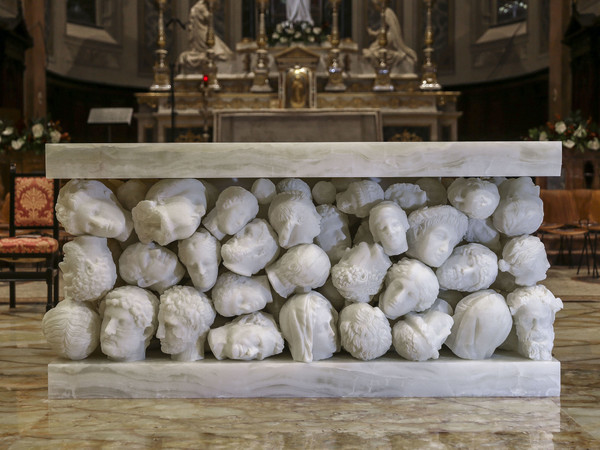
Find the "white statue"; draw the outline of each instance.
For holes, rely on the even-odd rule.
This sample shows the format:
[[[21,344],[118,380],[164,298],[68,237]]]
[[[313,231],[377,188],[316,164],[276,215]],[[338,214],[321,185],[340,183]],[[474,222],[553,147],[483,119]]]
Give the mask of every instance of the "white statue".
[[[268,357],[281,353],[284,346],[284,340],[272,316],[268,313],[257,312],[240,316],[220,327],[211,329],[208,335],[209,346],[216,359],[221,360],[226,358],[237,360],[262,360]]]
[[[293,22],[307,22],[313,25],[313,20],[311,16],[310,7],[310,0],[285,0],[286,8],[286,17],[288,21]]]
[[[223,261],[223,265],[230,270],[240,275],[250,276],[255,274],[273,262],[279,255],[280,250],[277,241],[278,237],[268,222],[262,219],[254,219],[237,233],[221,247],[221,254]]]
[[[408,248],[407,255],[417,259],[432,267],[439,267],[450,255],[455,247],[462,239],[468,229],[468,218],[462,213],[450,205],[439,205],[441,206],[425,207],[412,212],[408,217],[410,227],[407,233]]]
[[[389,319],[395,319],[408,313],[413,311],[420,312],[425,310],[432,306],[437,298],[439,291],[439,286],[438,281],[433,270],[416,259],[404,258],[392,266],[388,272],[385,279],[386,288],[379,298],[379,307]]]
[[[133,228],[131,213],[121,206],[113,192],[102,183],[96,180],[87,180],[73,179],[64,185],[59,193],[56,205],[56,214],[58,220],[68,233],[77,236],[86,234],[99,237],[114,238],[120,241],[125,241],[129,236]]]
[[[512,326],[512,317],[504,297],[492,290],[482,290],[464,297],[456,306],[453,318],[454,322],[451,333],[445,343],[452,351],[456,355],[464,359],[485,359],[491,357],[497,347],[503,343],[509,334]]]
[[[168,288],[178,283],[183,277],[185,273],[185,269],[179,261],[175,253],[166,248],[152,242],[148,244],[136,243],[126,248],[121,255],[119,259],[119,273],[122,279],[128,284],[150,289],[160,294]]]
[[[299,293],[307,292],[322,286],[328,278],[331,267],[331,264],[327,255],[321,248],[314,244],[300,244],[290,249],[274,263],[266,267],[266,272],[270,283],[274,290],[281,296],[287,298],[294,292]]]
[[[468,292],[473,292],[489,288],[496,279],[498,272],[498,260],[496,254],[486,247],[480,244],[475,243],[471,243],[466,245],[456,247],[450,256],[436,271],[436,275],[438,279],[440,288]]]
[[[512,178],[501,180],[501,182],[498,186],[499,193],[502,198],[525,197],[530,196],[539,197],[540,193],[540,186],[535,185],[531,177],[524,177]]]
[[[158,322],[157,318],[159,306],[159,299],[149,291],[135,286],[123,286],[115,289],[108,293],[100,304],[100,312],[103,317],[100,336],[101,350],[109,359],[117,361],[136,361],[145,359],[145,352],[157,328]]]
[[[318,205],[316,209],[321,218],[320,233],[315,239],[315,243],[321,247],[327,254],[332,264],[336,264],[341,258],[346,249],[352,246],[352,241],[351,239],[347,215],[343,213],[333,205],[329,204]]]
[[[294,191],[278,193],[271,202],[268,213],[269,221],[278,235],[279,246],[287,249],[299,244],[305,244],[312,243],[314,238],[319,235],[321,218],[311,200],[303,192]]]
[[[497,186],[491,182],[476,178],[457,178],[447,189],[448,198],[451,204],[470,218],[477,219],[486,219],[492,215],[499,203],[500,197]]]
[[[538,237],[525,235],[510,239],[505,245],[502,251],[502,258],[498,263],[499,269],[504,272],[510,272],[515,278],[516,285],[524,286],[531,286],[546,278],[546,273],[550,265],[548,261],[544,245]]]
[[[501,232],[509,236],[516,236],[534,233],[539,227],[543,220],[543,203],[539,195],[539,186],[534,185],[530,177],[522,177],[514,179],[508,179],[499,186],[500,201],[492,217],[494,227]]]
[[[277,192],[275,184],[270,180],[265,178],[261,178],[254,181],[251,188],[251,192],[257,199],[259,205],[268,205],[273,199]]]
[[[218,221],[217,210],[218,209],[214,208],[206,214],[202,220],[202,226],[212,234],[216,239],[220,241],[224,239],[227,233],[222,232],[219,228]]]
[[[447,192],[446,188],[439,178],[424,177],[416,180],[415,184],[423,191],[425,191],[427,200],[426,201],[426,206],[431,206],[442,205],[447,204]]]
[[[206,211],[207,201],[203,183],[195,179],[165,179],[154,184],[147,192],[146,199],[138,203],[132,210],[132,214],[136,233],[142,243],[148,243],[152,241],[164,246],[177,240],[189,238],[197,229]]]
[[[215,310],[209,298],[192,287],[186,286],[174,286],[163,292],[160,298],[160,303],[158,315],[158,328],[155,336],[160,339],[162,352],[171,355],[171,359],[177,361],[196,361],[204,358],[204,346],[207,334],[216,317]]]
[[[348,187],[345,191],[341,192],[336,195],[336,205],[340,211],[349,214],[353,214],[360,218],[367,217],[372,207],[384,200],[384,194],[383,190],[379,184],[371,180],[363,180],[350,183]]]
[[[331,204],[335,203],[336,197],[337,192],[335,186],[332,182],[328,181],[321,180],[316,183],[313,187],[311,191],[314,202],[318,205]]]
[[[507,295],[507,302],[515,324],[519,353],[528,358],[535,360],[551,360],[554,337],[553,325],[555,318],[555,314],[563,308],[563,304],[560,298],[556,298],[547,288],[541,285],[520,288]]]
[[[415,361],[422,361],[439,358],[439,351],[442,345],[450,334],[453,323],[452,317],[446,313],[436,310],[428,310],[427,312],[421,313],[409,313],[401,320],[395,324],[392,331],[394,348],[399,355],[408,360]]]
[[[93,236],[79,236],[63,245],[64,259],[59,264],[59,268],[63,272],[64,292],[64,297],[78,301],[94,301],[101,298],[114,287],[117,277],[116,266],[113,260],[112,254],[107,244],[107,239]]]
[[[79,360],[87,358],[97,348],[100,341],[100,328],[101,320],[99,315],[90,304],[80,302],[65,298],[54,308],[46,312],[42,320],[42,331],[52,351],[62,357],[73,360]]]
[[[475,219],[469,218],[468,227],[467,231],[464,237],[464,240],[470,243],[480,243],[496,253],[500,253],[502,246],[500,239],[500,234],[496,228],[493,225],[492,219],[489,217],[485,219]]]
[[[427,195],[426,191],[416,184],[408,183],[396,183],[386,188],[384,195],[386,200],[395,202],[405,211],[409,213],[419,208],[426,206],[427,202]]]
[[[405,252],[408,248],[406,237],[406,232],[409,227],[407,216],[403,209],[394,202],[390,201],[383,201],[371,209],[369,220],[369,229],[373,237],[375,242],[381,244],[385,252],[388,256],[398,255]]]
[[[390,348],[392,344],[392,331],[388,320],[383,313],[378,307],[373,307],[365,303],[354,303],[347,306],[340,312],[339,319],[339,326],[341,343],[342,347],[354,357],[361,360],[371,360],[379,357],[385,354]]]
[[[226,272],[219,275],[216,283],[211,292],[212,297],[216,311],[221,315],[225,317],[230,317],[255,312],[262,309],[273,300],[268,281],[266,276],[247,277],[230,272]]]
[[[291,298],[282,306],[279,316],[280,325],[283,335],[287,342],[293,359],[302,362],[311,362],[329,358],[336,352],[340,350],[339,336],[337,330],[338,313],[326,298],[316,292],[310,292],[304,294],[296,295]]]
[[[122,206],[130,211],[140,202],[144,200],[150,187],[144,180],[138,179],[129,179],[117,188],[116,192],[116,196]]]
[[[238,186],[230,186],[222,191],[217,200],[215,205],[217,228],[226,235],[233,235],[239,231],[257,215],[259,208],[257,199],[253,194],[242,187]]]
[[[221,261],[221,243],[205,229],[200,229],[189,238],[179,241],[178,246],[178,255],[179,259],[185,266],[195,288],[201,292],[205,292],[211,289],[217,280],[219,265]]]
[[[367,303],[381,290],[386,273],[391,264],[390,258],[385,253],[382,247],[378,244],[369,244],[362,242],[356,246],[346,250],[338,264],[332,266],[331,273],[333,284],[343,297],[352,302],[356,302]]]
[[[278,182],[276,186],[277,190],[277,193],[297,191],[302,193],[308,199],[312,201],[312,196],[311,189],[308,184],[304,181],[298,178],[287,178]]]

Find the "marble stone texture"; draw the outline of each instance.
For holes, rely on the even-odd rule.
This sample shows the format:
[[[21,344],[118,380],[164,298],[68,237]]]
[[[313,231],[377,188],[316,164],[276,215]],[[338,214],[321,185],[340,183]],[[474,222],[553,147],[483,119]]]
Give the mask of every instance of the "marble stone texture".
[[[120,363],[109,362],[101,355],[81,361],[57,360],[48,365],[48,396],[53,399],[64,398],[187,398],[304,397],[541,397],[560,395],[560,364],[557,360],[547,361],[534,361],[500,351],[488,360],[459,360],[447,352],[437,360],[421,362],[405,361],[391,353],[374,361],[360,361],[342,353],[329,359],[307,364],[292,361],[290,356],[283,354],[260,361],[218,361],[211,357],[199,362],[174,362],[161,356],[151,354],[143,361]]]
[[[543,142],[517,141],[513,142],[347,142],[305,143],[178,143],[50,144],[46,144],[46,175],[51,178],[231,178],[330,177],[365,177],[482,176],[560,176],[562,150],[560,142]]]

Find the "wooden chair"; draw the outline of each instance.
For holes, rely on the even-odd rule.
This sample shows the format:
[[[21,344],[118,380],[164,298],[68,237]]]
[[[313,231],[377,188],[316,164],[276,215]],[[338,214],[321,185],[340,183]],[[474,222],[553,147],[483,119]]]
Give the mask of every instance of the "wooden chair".
[[[9,304],[11,309],[16,306],[16,281],[35,280],[47,281],[47,311],[58,303],[59,226],[55,212],[55,205],[59,189],[59,181],[46,178],[43,173],[17,173],[15,164],[10,165],[10,193],[9,236],[0,239],[0,263],[4,266],[0,273],[0,281],[9,281]],[[30,230],[33,234],[18,234],[24,230]],[[50,236],[41,231],[51,232]]]

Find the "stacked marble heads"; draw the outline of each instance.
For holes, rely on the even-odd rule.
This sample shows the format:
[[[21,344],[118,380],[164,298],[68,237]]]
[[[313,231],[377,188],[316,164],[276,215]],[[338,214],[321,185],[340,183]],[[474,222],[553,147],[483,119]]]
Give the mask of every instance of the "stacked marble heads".
[[[64,279],[64,300],[44,316],[43,330],[49,344],[60,356],[74,360],[88,358],[97,348],[112,361],[141,361],[152,342],[175,361],[201,361],[209,351],[216,359],[259,360],[281,353],[287,347],[294,361],[311,362],[326,359],[343,350],[359,360],[371,360],[393,352],[405,359],[419,361],[438,358],[443,345],[461,359],[489,359],[498,348],[512,351],[534,360],[550,360],[554,341],[553,322],[563,303],[538,282],[544,280],[549,265],[543,243],[533,235],[544,218],[539,189],[529,177],[386,180],[360,179],[302,180],[294,178],[279,180],[260,179],[210,182],[194,179],[139,180],[119,181],[71,180],[61,189],[56,208],[58,220],[75,238],[64,245],[64,258],[60,265]]]

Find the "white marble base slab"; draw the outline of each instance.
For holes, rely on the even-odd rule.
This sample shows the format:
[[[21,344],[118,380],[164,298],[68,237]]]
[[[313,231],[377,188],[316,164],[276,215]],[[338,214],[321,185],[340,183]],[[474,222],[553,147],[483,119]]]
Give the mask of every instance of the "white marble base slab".
[[[534,361],[510,354],[501,352],[486,360],[478,361],[462,360],[445,353],[436,361],[417,362],[405,361],[392,353],[370,362],[359,361],[345,354],[336,355],[331,359],[308,364],[291,361],[290,355],[280,355],[261,361],[217,361],[211,356],[204,360],[190,363],[174,362],[162,355],[150,356],[144,361],[128,363],[110,362],[100,355],[81,361],[58,360],[48,365],[48,397],[52,399],[69,398],[231,398],[254,397],[522,397],[548,397],[560,395],[560,362],[556,360],[548,361]]]

